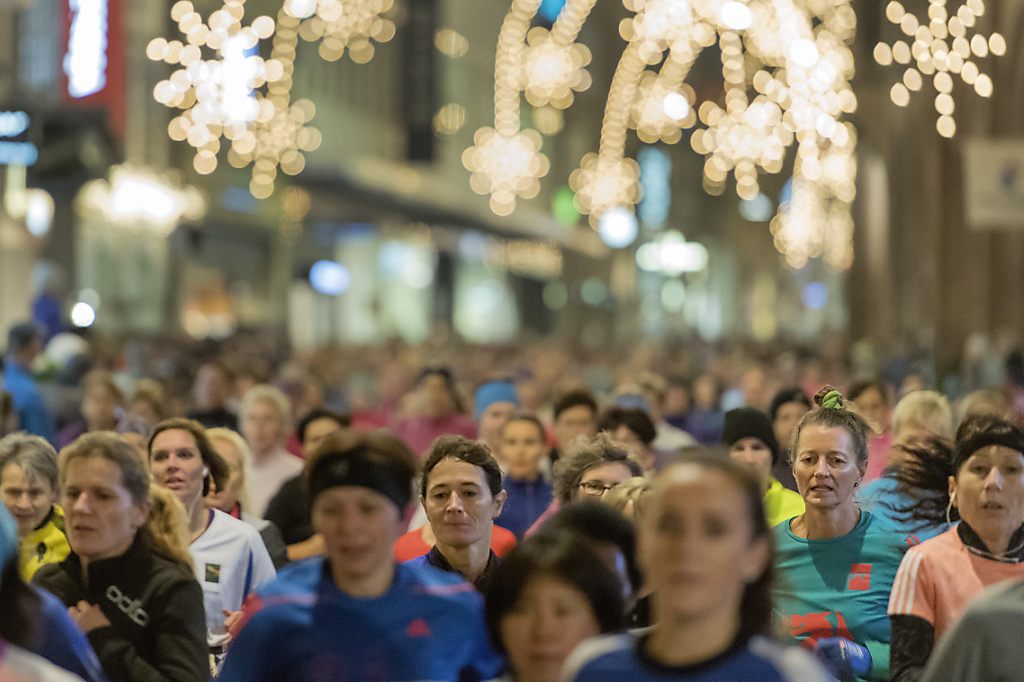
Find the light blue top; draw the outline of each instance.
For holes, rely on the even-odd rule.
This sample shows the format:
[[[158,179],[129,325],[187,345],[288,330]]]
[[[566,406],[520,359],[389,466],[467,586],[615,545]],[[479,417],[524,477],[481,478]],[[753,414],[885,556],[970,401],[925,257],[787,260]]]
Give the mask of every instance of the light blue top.
[[[933,524],[911,518],[901,510],[911,507],[926,495],[938,497],[941,493],[920,490],[916,495],[900,493],[898,480],[889,475],[884,475],[868,483],[857,492],[856,498],[861,507],[899,532],[916,537],[918,541],[923,542],[944,532],[951,526],[945,522]]]

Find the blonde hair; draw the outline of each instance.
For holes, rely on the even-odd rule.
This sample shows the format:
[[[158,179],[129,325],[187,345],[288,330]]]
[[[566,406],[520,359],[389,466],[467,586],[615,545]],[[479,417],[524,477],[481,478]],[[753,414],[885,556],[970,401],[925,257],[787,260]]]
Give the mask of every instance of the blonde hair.
[[[265,402],[269,404],[278,412],[279,422],[281,429],[280,437],[285,439],[292,416],[290,401],[281,390],[269,384],[259,384],[249,389],[243,396],[239,409],[239,415],[240,421],[257,402]]]
[[[152,545],[155,552],[170,560],[180,563],[191,570],[191,560],[184,561],[179,548],[163,530],[163,519],[153,514],[154,498],[151,493],[151,475],[148,467],[139,457],[135,447],[112,431],[97,431],[84,434],[60,451],[58,463],[59,470],[58,478],[61,489],[65,486],[69,465],[76,460],[97,457],[107,460],[116,466],[121,474],[121,484],[128,492],[134,504],[147,510],[146,522],[139,529]]]
[[[226,459],[217,447],[216,441],[226,442],[235,448],[239,455],[240,460],[238,464],[242,478],[242,485],[238,494],[238,501],[243,511],[251,511],[249,490],[250,482],[250,468],[253,455],[251,450],[243,437],[234,430],[222,427],[207,429],[207,436],[214,448],[227,463]]]
[[[635,476],[614,487],[601,497],[600,501],[612,506],[628,518],[632,519],[634,523],[639,522],[643,515],[648,496],[652,489],[650,479],[644,476]]]
[[[954,434],[952,409],[946,397],[936,391],[928,390],[918,390],[910,393],[899,400],[894,409],[891,421],[894,440],[898,440],[899,434],[904,428],[913,427],[919,427],[944,438],[952,439]]]
[[[167,557],[192,569],[192,560],[189,548],[190,544],[187,515],[185,508],[175,495],[168,489],[152,483],[150,489],[151,508],[146,527],[150,538],[154,544],[163,548],[165,554],[173,554]]]

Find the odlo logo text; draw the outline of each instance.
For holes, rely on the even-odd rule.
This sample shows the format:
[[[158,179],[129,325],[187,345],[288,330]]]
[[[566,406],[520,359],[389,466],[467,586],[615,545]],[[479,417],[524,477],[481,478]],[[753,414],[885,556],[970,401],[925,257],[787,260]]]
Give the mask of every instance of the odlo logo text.
[[[106,592],[106,597],[139,626],[147,626],[149,619],[148,613],[141,607],[141,601],[131,599],[126,595],[115,585],[110,585]]]

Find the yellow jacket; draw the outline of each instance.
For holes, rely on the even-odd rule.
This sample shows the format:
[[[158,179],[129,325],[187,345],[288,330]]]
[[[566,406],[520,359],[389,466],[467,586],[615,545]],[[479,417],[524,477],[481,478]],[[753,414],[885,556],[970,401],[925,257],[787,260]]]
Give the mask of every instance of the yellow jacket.
[[[64,528],[64,514],[60,506],[53,505],[51,512],[41,526],[24,537],[20,540],[19,559],[20,574],[27,583],[39,568],[45,564],[58,563],[64,560],[68,555],[70,551]]]
[[[765,515],[770,528],[784,521],[804,513],[805,509],[804,499],[797,493],[784,487],[774,476],[770,481],[770,485],[763,498]]]

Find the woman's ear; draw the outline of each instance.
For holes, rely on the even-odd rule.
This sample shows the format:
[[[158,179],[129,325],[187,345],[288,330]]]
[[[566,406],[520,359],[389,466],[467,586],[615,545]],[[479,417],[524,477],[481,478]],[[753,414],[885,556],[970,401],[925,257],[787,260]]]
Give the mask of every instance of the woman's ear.
[[[743,578],[748,584],[756,582],[765,572],[771,552],[771,545],[768,536],[759,536],[753,540],[747,554],[746,560],[742,567]]]
[[[153,504],[151,500],[147,500],[146,502],[132,506],[131,519],[131,524],[134,529],[137,530],[143,527],[146,523],[152,511]]]
[[[495,507],[494,508],[494,512],[492,516],[493,519],[497,519],[500,514],[502,513],[504,505],[507,499],[507,491],[501,490],[494,498]]]
[[[957,507],[956,494],[957,485],[955,476],[948,476],[948,488],[950,503],[953,507]]]

